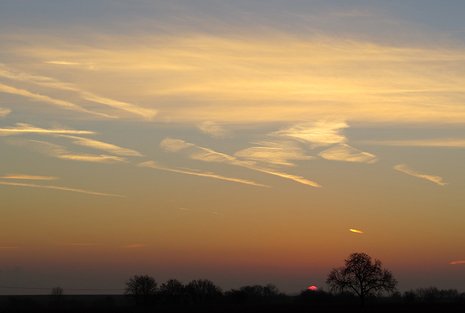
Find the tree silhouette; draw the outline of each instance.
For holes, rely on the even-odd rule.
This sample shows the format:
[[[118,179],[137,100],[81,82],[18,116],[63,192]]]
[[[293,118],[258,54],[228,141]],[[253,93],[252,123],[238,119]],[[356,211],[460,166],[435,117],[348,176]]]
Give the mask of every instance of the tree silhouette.
[[[344,260],[346,266],[332,269],[328,276],[326,283],[330,286],[331,291],[335,291],[340,292],[345,291],[349,291],[356,294],[361,299],[361,306],[364,306],[364,301],[366,296],[373,295],[383,291],[392,292],[396,290],[397,281],[394,278],[391,272],[382,268],[380,260],[375,259],[373,264],[371,257],[364,253],[352,253],[347,260]]]
[[[150,276],[146,275],[142,276],[134,275],[125,283],[126,285],[124,294],[133,296],[137,301],[141,301],[146,304],[154,297],[157,292],[157,284],[154,278]]]
[[[56,287],[52,288],[51,292],[51,296],[57,298],[62,296],[64,292],[63,289],[64,288],[59,287]]]
[[[160,294],[164,300],[165,301],[172,303],[179,303],[183,301],[186,295],[186,287],[179,281],[175,279],[171,279],[164,283],[160,286]]]
[[[186,286],[186,290],[189,295],[191,299],[194,303],[200,303],[213,302],[219,299],[223,294],[222,289],[209,280],[205,279],[201,279],[197,280],[193,280]]]
[[[54,306],[55,305],[61,305],[62,303],[64,291],[63,288],[59,287],[53,287],[51,291],[51,300]]]

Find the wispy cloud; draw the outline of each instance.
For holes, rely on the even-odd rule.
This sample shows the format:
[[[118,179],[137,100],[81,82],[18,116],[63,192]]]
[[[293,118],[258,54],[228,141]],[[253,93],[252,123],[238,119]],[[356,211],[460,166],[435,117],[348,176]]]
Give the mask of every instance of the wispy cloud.
[[[18,89],[14,87],[8,86],[0,83],[0,92],[8,93],[12,94],[19,95],[29,98],[35,101],[45,102],[59,107],[65,109],[81,112],[108,118],[114,118],[114,117],[106,114],[88,110],[80,106],[75,104],[68,101],[60,100],[56,99],[46,96],[29,92],[29,91],[22,89]]]
[[[318,156],[329,160],[338,161],[352,162],[369,163],[373,163],[378,160],[376,156],[370,153],[360,151],[346,144],[339,144],[334,146],[319,153]]]
[[[160,144],[167,151],[176,152],[181,150],[185,151],[188,158],[201,161],[208,162],[223,163],[231,165],[244,167],[253,170],[288,179],[290,179],[303,184],[315,187],[321,187],[321,185],[300,176],[279,172],[277,170],[258,165],[256,161],[240,160],[238,158],[206,148],[195,145],[191,143],[187,143],[183,140],[167,138]],[[166,149],[167,146],[170,149]]]
[[[0,117],[4,117],[8,115],[10,112],[11,114],[11,109],[5,108],[0,107]]]
[[[16,183],[0,181],[0,184],[5,185],[16,186],[29,187],[36,188],[53,189],[67,191],[81,193],[87,194],[104,196],[119,197],[124,197],[126,196],[110,194],[90,191],[79,189],[63,187],[55,186],[40,185],[32,184]]]
[[[46,129],[35,127],[31,125],[23,123],[15,123],[16,127],[0,128],[0,136],[5,136],[21,134],[26,133],[52,134],[95,134],[95,132],[89,131],[85,131],[65,129]]]
[[[105,151],[114,154],[122,156],[143,156],[137,151],[120,147],[112,144],[106,143],[99,141],[81,137],[64,135],[60,136],[68,138],[73,139],[73,143],[84,146]]]
[[[314,187],[318,187],[316,188],[322,187],[321,185],[315,182],[309,180],[303,177],[296,175],[280,172],[271,169],[256,167],[248,167],[251,169],[265,173],[292,180],[302,184],[311,186]]]
[[[281,130],[271,134],[273,136],[291,138],[303,142],[311,143],[311,147],[328,146],[337,143],[342,143],[347,140],[345,136],[340,133],[342,129],[349,127],[345,122],[335,121],[327,121],[323,120],[315,122],[298,124],[289,128]]]
[[[165,138],[160,144],[161,148],[168,152],[177,152],[183,149],[190,147],[195,147],[195,145],[190,143],[186,143],[185,141],[179,139]]]
[[[13,70],[6,65],[0,63],[0,77],[4,77],[12,80],[24,82],[28,82],[47,87],[51,88],[55,88],[65,90],[75,91],[76,87],[73,84],[65,83],[49,77],[30,74]]]
[[[60,177],[41,176],[28,175],[18,174],[8,174],[0,178],[5,179],[12,179],[31,180],[58,180],[59,178]]]
[[[446,138],[442,139],[436,139],[414,140],[408,140],[386,141],[368,141],[370,140],[362,141],[355,141],[359,144],[374,145],[396,146],[429,147],[448,147],[455,148],[453,147],[461,148],[465,148],[465,139]]]
[[[357,233],[361,233],[359,234],[364,233],[362,231],[355,229],[349,229],[350,232]]]
[[[11,70],[5,65],[0,63],[0,76],[19,81],[27,82],[51,88],[78,92],[82,98],[86,100],[102,104],[139,115],[149,120],[153,118],[157,114],[157,110],[153,109],[148,109],[137,106],[133,104],[123,102],[104,97],[99,96],[93,93],[84,90],[73,84],[65,83],[53,78],[45,76],[33,75],[26,73]],[[35,95],[24,90],[21,90],[6,86],[5,92],[13,93],[34,98],[37,100],[50,101],[51,98],[43,96]],[[49,61],[45,63],[65,65],[77,65],[78,63],[67,62],[63,61]],[[69,104],[69,102],[53,99],[52,103],[59,105]]]
[[[87,92],[81,92],[81,96],[86,100],[107,105],[115,108],[136,114],[141,116],[148,120],[150,120],[157,114],[157,110],[153,109],[148,109],[137,106],[132,104],[119,101],[100,96]]]
[[[393,167],[393,168],[397,170],[412,176],[428,180],[442,186],[447,185],[447,183],[443,182],[442,183],[443,178],[439,176],[436,176],[424,174],[419,173],[411,169],[405,164],[399,164]]]
[[[453,265],[458,264],[465,264],[465,261],[455,261],[453,262],[449,263]]]
[[[242,179],[228,177],[215,174],[209,172],[209,173],[202,172],[193,170],[185,170],[175,169],[163,166],[153,161],[144,162],[139,164],[138,166],[147,167],[167,171],[184,174],[198,176],[202,177],[206,177],[229,181],[256,186],[263,187],[269,187],[269,186]]]
[[[78,161],[91,162],[106,163],[110,163],[127,162],[125,158],[115,156],[107,155],[78,154],[74,154],[68,151],[65,147],[47,142],[43,141],[31,140],[16,140],[14,141],[9,141],[10,144],[17,145],[23,145],[31,147],[34,150],[45,155],[58,158],[63,159]]]
[[[53,61],[77,62],[83,65],[97,64],[100,75],[90,75],[88,70],[73,71],[73,79],[79,82],[78,90],[88,92],[99,86],[99,95],[110,94],[118,99],[142,99],[146,105],[160,111],[161,119],[198,125],[207,120],[219,123],[296,122],[309,116],[313,118],[355,121],[359,123],[392,123],[431,122],[448,124],[463,122],[465,115],[463,103],[464,73],[460,65],[464,58],[462,47],[444,45],[426,46],[414,46],[352,40],[339,36],[300,36],[280,31],[258,32],[240,31],[230,36],[212,35],[191,29],[188,33],[143,37],[146,44],[141,44],[141,36],[112,36],[111,40],[83,43],[64,36],[29,36],[22,46],[16,46],[10,50],[50,68],[45,69],[56,77],[62,76],[70,67],[43,63]],[[128,76],[135,83],[128,86]],[[343,14],[360,15],[360,11]],[[140,116],[146,116],[146,112],[140,112]],[[105,79],[111,74],[112,80]]]
[[[222,138],[226,136],[227,132],[223,127],[216,123],[212,121],[206,121],[197,126],[202,132],[211,136],[215,138]]]
[[[314,157],[305,155],[305,152],[293,142],[289,141],[281,141],[277,142],[267,141],[257,143],[258,147],[253,147],[242,150],[235,153],[233,156],[259,162],[288,166],[294,166],[296,165],[289,160],[308,160],[316,158]]]

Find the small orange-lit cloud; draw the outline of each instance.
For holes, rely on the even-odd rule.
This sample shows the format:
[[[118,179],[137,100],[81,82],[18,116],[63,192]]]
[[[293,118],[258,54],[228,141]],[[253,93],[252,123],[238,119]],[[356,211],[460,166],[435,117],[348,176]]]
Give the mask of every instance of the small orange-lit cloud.
[[[122,246],[125,248],[139,248],[144,247],[147,245],[145,244],[131,244],[133,245]]]
[[[95,246],[99,244],[85,243],[70,243],[68,244],[63,244],[66,246]]]
[[[362,231],[354,229],[349,229],[351,232],[356,233],[364,233]]]
[[[458,264],[465,264],[465,261],[455,261],[453,262],[449,263],[453,265]]]

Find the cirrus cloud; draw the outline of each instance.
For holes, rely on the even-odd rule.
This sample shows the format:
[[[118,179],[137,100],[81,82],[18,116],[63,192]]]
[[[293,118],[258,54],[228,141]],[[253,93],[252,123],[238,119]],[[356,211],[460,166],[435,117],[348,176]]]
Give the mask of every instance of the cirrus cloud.
[[[415,171],[411,169],[405,164],[399,164],[393,167],[394,169],[402,172],[411,176],[412,176],[428,180],[433,182],[441,186],[444,186],[448,184],[444,182],[443,183],[443,178],[439,176],[423,174]]]

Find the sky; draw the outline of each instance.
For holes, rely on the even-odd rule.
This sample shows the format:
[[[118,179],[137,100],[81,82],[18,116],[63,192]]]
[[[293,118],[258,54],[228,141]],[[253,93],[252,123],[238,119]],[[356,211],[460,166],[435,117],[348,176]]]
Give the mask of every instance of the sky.
[[[46,294],[57,285],[67,293],[121,293],[126,280],[133,275],[152,275],[160,284],[173,277],[186,283],[194,279],[210,279],[225,290],[246,285],[274,283],[283,292],[294,293],[313,285],[326,288],[325,279],[332,268],[341,266],[350,253],[362,252],[382,261],[398,281],[400,291],[431,286],[465,292],[464,164],[465,132],[465,3],[461,1],[393,1],[158,0],[95,0],[91,1],[35,0],[0,0],[0,294]]]

